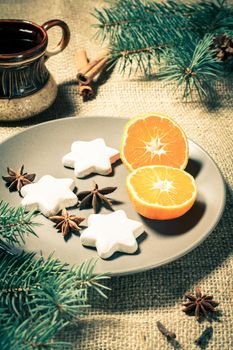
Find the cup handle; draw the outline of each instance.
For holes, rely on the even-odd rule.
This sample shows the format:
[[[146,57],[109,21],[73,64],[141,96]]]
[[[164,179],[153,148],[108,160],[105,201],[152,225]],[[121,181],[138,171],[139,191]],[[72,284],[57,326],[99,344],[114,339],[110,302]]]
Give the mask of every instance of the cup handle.
[[[59,53],[64,50],[67,46],[69,42],[70,38],[70,31],[68,25],[64,22],[60,20],[55,19],[44,23],[42,26],[46,31],[55,26],[59,26],[62,30],[62,37],[60,41],[54,49],[50,50],[46,50],[45,55],[46,59]]]

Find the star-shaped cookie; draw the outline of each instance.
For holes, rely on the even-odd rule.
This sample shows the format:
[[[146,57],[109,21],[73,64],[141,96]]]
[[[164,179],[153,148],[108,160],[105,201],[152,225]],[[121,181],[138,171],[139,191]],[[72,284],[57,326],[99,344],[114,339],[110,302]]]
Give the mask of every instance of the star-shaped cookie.
[[[41,177],[39,181],[35,183],[26,185],[21,188],[21,193],[24,198],[20,204],[28,210],[35,209],[41,211],[41,213],[48,217],[57,214],[61,209],[75,205],[76,205],[78,200],[76,195],[71,191],[75,188],[74,180],[70,178],[55,178],[49,175],[44,175],[46,176]]]
[[[102,138],[98,138],[91,141],[77,141],[71,144],[71,152],[65,155],[62,160],[63,165],[74,169],[75,177],[81,178],[86,176],[92,173],[97,173],[102,175],[106,175],[112,172],[112,164],[118,160],[120,156],[119,151],[113,148],[106,146],[105,142]]]
[[[119,210],[109,214],[91,214],[88,218],[88,227],[81,234],[81,243],[85,246],[89,246],[96,247],[98,253],[100,257],[104,259],[108,258],[116,252],[116,251],[128,253],[133,253],[138,249],[138,244],[136,238],[144,232],[143,226],[141,222],[133,220],[127,218],[126,214],[123,210]]]

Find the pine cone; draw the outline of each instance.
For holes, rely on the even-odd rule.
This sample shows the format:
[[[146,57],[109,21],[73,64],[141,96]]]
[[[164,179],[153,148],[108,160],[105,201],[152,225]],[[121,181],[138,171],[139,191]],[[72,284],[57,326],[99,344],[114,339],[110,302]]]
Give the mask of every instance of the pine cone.
[[[214,36],[213,41],[213,45],[212,43],[211,49],[216,53],[216,57],[223,61],[233,59],[233,37],[227,37],[227,35],[225,34],[222,34]]]

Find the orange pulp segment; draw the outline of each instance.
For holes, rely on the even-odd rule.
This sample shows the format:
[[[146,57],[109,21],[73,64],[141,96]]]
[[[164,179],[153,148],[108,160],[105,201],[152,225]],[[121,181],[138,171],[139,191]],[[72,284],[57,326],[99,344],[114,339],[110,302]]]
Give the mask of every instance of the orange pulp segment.
[[[173,219],[181,216],[187,212],[194,204],[197,194],[196,184],[193,177],[185,171],[176,168],[165,166],[145,166],[135,170],[128,175],[126,182],[127,190],[131,201],[137,212],[143,216],[152,219],[164,220]]]
[[[170,118],[157,113],[152,113],[131,119],[125,126],[121,143],[121,158],[123,162],[130,171],[146,165],[162,165],[171,166],[182,169],[186,167],[188,159],[188,144],[186,136],[181,127]]]

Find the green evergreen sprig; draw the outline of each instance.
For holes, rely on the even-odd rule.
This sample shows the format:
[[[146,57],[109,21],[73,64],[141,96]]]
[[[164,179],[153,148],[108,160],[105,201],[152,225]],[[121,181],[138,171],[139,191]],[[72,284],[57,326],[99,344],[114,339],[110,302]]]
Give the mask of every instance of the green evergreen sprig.
[[[98,29],[95,37],[103,41],[106,39],[112,44],[119,41],[119,37],[124,37],[125,35],[135,33],[139,38],[141,33],[145,36],[148,36],[148,40],[150,40],[158,44],[159,43],[164,45],[174,43],[174,39],[184,39],[187,35],[189,38],[189,33],[186,29],[188,28],[189,22],[187,17],[177,11],[175,16],[171,10],[171,6],[167,4],[161,4],[149,1],[125,0],[112,5],[110,8],[104,8],[101,10],[95,9],[92,14],[100,23],[93,25]],[[184,37],[180,36],[178,29],[184,32]],[[163,32],[159,31],[163,25]],[[150,46],[153,46],[152,42]]]
[[[118,64],[119,69],[122,74],[127,72],[129,76],[138,71],[148,76],[155,71],[160,72],[154,76],[169,81],[175,81],[183,87],[183,95],[185,99],[192,95],[192,91],[196,90],[201,98],[207,95],[209,90],[213,87],[212,80],[218,79],[223,76],[223,71],[229,72],[232,66],[229,62],[220,62],[211,48],[213,36],[219,34],[233,35],[233,6],[229,6],[225,0],[200,1],[191,4],[172,0],[161,3],[148,0],[122,0],[118,1],[110,1],[108,5],[100,9],[95,9],[93,14],[98,22],[94,25],[97,29],[96,36],[101,42],[106,41],[110,49],[110,66]]]
[[[1,201],[0,204],[0,241],[4,240],[8,243],[15,244],[25,243],[25,238],[28,234],[32,234],[36,236],[34,228],[40,224],[33,219],[38,215],[35,211],[31,211],[27,213],[24,208],[18,208],[10,207],[8,203]]]
[[[76,271],[76,276],[79,289],[80,288],[84,288],[84,292],[86,293],[89,287],[90,288],[91,288],[101,295],[102,297],[107,298],[106,294],[105,294],[104,290],[110,290],[110,288],[106,286],[101,283],[102,280],[107,280],[105,279],[110,277],[104,273],[96,275],[95,276],[94,271],[95,265],[98,260],[99,259],[93,260],[85,261],[80,264]]]
[[[211,82],[223,75],[223,63],[219,61],[214,57],[213,52],[210,51],[210,46],[212,43],[212,35],[206,35],[203,39],[199,41],[197,45],[193,47],[193,51],[191,50],[183,53],[183,56],[179,55],[173,50],[171,53],[167,52],[165,56],[166,60],[165,66],[160,68],[160,73],[158,73],[158,77],[166,81],[176,81],[178,86],[183,85],[184,87],[183,94],[183,98],[187,99],[191,95],[193,90],[196,89],[199,94],[200,98],[204,98],[209,90]]]
[[[67,342],[55,341],[54,339],[58,332],[62,330],[69,322],[65,323],[62,321],[52,323],[48,320],[35,319],[34,317],[30,317],[22,321],[13,317],[4,309],[0,309],[1,315],[1,319],[0,340],[1,350],[41,350],[45,349],[58,350],[62,350],[71,349],[71,344]]]
[[[39,349],[52,347],[54,335],[71,321],[78,319],[81,315],[85,314],[85,309],[89,307],[87,299],[89,289],[94,289],[102,295],[106,296],[102,289],[110,289],[98,282],[109,277],[105,275],[94,276],[93,272],[96,261],[91,261],[85,262],[79,267],[69,268],[68,264],[63,264],[58,260],[50,256],[47,260],[42,257],[37,258],[32,254],[22,253],[18,256],[3,252],[0,253],[0,306],[2,310],[0,318],[2,324],[0,334],[0,348],[16,349],[20,348],[18,344],[24,344],[25,349]],[[8,318],[8,323],[3,320]]]
[[[28,214],[21,208],[12,208],[5,202],[1,202],[0,221],[1,225],[0,236],[1,243],[0,248],[0,350],[6,350],[10,349],[17,350],[66,349],[71,344],[53,341],[56,334],[72,321],[76,320],[89,309],[88,298],[88,291],[92,289],[106,298],[105,291],[110,289],[103,285],[102,281],[109,277],[104,274],[94,275],[95,260],[86,261],[77,267],[62,263],[51,255],[46,260],[43,256],[39,257],[32,253],[23,252],[19,253],[13,249],[14,243],[20,243],[25,240],[26,234],[35,234],[33,229],[36,224],[33,220],[36,214],[32,212]],[[8,225],[12,225],[10,230]]]

